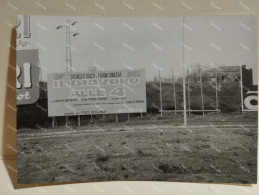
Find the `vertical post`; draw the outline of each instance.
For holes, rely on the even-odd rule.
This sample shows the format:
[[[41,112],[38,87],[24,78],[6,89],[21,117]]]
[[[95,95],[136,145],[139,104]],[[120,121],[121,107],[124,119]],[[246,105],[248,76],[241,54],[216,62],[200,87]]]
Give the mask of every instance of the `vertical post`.
[[[115,118],[116,124],[118,121],[118,113],[117,115],[116,113]]]
[[[78,127],[80,127],[81,126],[80,115],[78,115]]]
[[[183,74],[182,72],[183,76],[182,75],[183,79],[183,103],[184,119],[184,125],[186,128],[187,124],[186,108],[186,98],[185,83],[185,69],[184,54],[184,28],[185,16],[183,17],[182,30],[182,58]]]
[[[105,119],[105,115],[103,113],[103,119],[102,119],[104,123]]]
[[[91,116],[90,122],[92,123],[93,122],[93,118],[91,113],[90,117]]]
[[[189,77],[189,66],[187,66],[187,84],[188,88],[187,86],[188,94],[188,105],[189,115],[190,113],[191,108],[190,103],[190,90]]]
[[[244,66],[240,65],[240,86],[241,100],[241,113],[243,116],[243,109],[244,111],[243,107],[244,109],[243,100],[243,80],[242,67]]]
[[[173,89],[174,95],[173,93],[174,97],[174,101],[175,113],[176,115],[176,97],[175,84],[175,80],[174,76],[173,67],[172,68],[172,79],[173,85]]]
[[[66,115],[66,128],[68,125],[68,117]]]
[[[199,71],[200,81],[201,92],[201,96],[202,110],[204,116],[204,103],[203,90],[202,77],[202,72],[200,67]]]
[[[128,117],[127,122],[131,121],[130,120],[130,116],[128,112],[127,117]]]
[[[52,128],[56,127],[55,126],[55,119],[56,118],[52,117]]]
[[[142,119],[143,117],[142,112],[141,111],[140,116]]]
[[[215,85],[216,89],[216,108],[218,114],[218,73],[217,66],[216,64],[215,73],[216,81]]]
[[[160,67],[159,69],[159,76],[160,90],[160,108],[161,118],[163,115],[163,109],[162,96],[162,89],[161,82],[161,78]]]

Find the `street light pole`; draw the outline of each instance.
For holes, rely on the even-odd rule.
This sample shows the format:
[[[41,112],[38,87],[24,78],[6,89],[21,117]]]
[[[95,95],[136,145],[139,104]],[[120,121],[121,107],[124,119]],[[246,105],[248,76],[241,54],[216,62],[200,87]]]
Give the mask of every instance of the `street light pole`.
[[[71,33],[72,35],[72,36],[76,36],[80,34],[71,30],[71,26],[73,26],[79,22],[75,21],[70,21],[67,17],[66,19],[66,24],[64,25],[60,25],[55,28],[58,30],[62,28],[65,28],[65,31],[66,35],[65,33],[66,40],[65,44],[66,52],[66,72],[68,72],[73,71],[72,64],[72,60],[71,43]]]
[[[78,22],[74,21],[72,22],[67,18],[66,17],[66,21],[65,25],[60,25],[55,28],[58,30],[62,28],[65,28],[65,33],[66,40],[65,44],[66,52],[66,62],[65,60],[66,66],[66,72],[70,72],[73,71],[72,65],[72,61],[71,46],[71,32],[73,36],[75,36],[79,35],[79,33],[71,31],[71,26],[73,26]],[[68,126],[68,118],[66,115],[66,126]],[[80,126],[80,120],[78,117],[78,126]]]

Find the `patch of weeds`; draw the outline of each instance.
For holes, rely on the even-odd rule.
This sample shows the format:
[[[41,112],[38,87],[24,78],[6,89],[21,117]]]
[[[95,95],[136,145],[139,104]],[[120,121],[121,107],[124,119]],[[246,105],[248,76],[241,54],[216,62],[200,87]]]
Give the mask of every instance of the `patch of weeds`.
[[[110,157],[106,155],[101,155],[97,157],[95,161],[98,163],[99,162],[104,162],[108,161],[108,160]]]
[[[145,154],[141,149],[137,149],[137,154],[140,156],[144,156]]]
[[[160,162],[158,166],[157,166],[159,170],[160,170],[164,173],[174,173],[179,174],[188,173],[192,172],[189,168],[181,166],[180,167],[178,166],[172,165],[166,162]]]
[[[126,168],[123,164],[121,167],[121,170],[126,170]]]

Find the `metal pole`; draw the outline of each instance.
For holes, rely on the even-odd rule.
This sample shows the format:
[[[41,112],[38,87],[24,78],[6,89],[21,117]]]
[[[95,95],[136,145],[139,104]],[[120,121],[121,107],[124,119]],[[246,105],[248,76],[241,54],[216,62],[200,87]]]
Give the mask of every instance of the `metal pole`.
[[[176,97],[175,84],[175,80],[174,76],[173,67],[172,68],[172,79],[173,85],[174,97],[174,101],[175,113],[176,115]]]
[[[127,122],[131,121],[130,120],[130,116],[128,112],[128,121]]]
[[[66,115],[66,128],[68,125],[68,117]]]
[[[217,65],[215,69],[216,85],[215,83],[216,89],[216,108],[218,114],[218,71],[217,73],[218,69],[217,71]]]
[[[103,113],[103,123],[105,120],[105,115]]]
[[[162,90],[161,81],[160,68],[159,69],[159,75],[160,89],[160,108],[161,118],[163,115],[163,108],[162,105],[163,107],[162,98]]]
[[[203,91],[202,78],[202,76],[201,69],[199,70],[200,80],[201,94],[202,108],[203,114],[204,116],[204,104]]]
[[[191,108],[190,105],[190,90],[189,77],[189,66],[187,66],[187,83],[188,89],[187,87],[188,93],[188,105],[189,115],[190,113]]]
[[[68,40],[69,54],[69,71],[72,71],[72,61],[71,46],[71,29],[69,21],[70,22],[68,19]]]
[[[185,69],[184,54],[184,29],[185,15],[183,18],[182,33],[182,57],[183,73],[183,101],[184,117],[184,126],[187,126],[187,122],[186,107],[186,98],[185,83]]]
[[[68,38],[70,35],[70,33],[68,33],[68,18],[66,18],[65,31],[66,29],[66,44],[65,42],[66,46],[66,72],[70,71],[69,70],[69,60],[68,55],[69,52],[68,41],[69,43],[68,39],[70,38]]]
[[[91,117],[90,121],[92,124],[93,121],[92,114],[90,115]]]
[[[244,66],[240,65],[240,86],[241,100],[241,113],[242,115],[244,110],[243,99],[243,80],[242,67]]]

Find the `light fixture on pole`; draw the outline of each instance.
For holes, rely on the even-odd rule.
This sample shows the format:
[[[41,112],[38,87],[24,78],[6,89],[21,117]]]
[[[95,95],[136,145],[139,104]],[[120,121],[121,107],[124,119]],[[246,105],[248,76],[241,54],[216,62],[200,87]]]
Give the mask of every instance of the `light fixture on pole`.
[[[71,34],[74,37],[78,35],[79,35],[79,33],[72,30],[74,29],[70,28],[79,22],[75,21],[70,21],[67,17],[66,19],[66,24],[64,25],[60,25],[55,28],[58,30],[64,28],[66,33],[66,40],[65,44],[66,50],[66,72],[73,71],[72,65],[72,61],[71,46]]]

